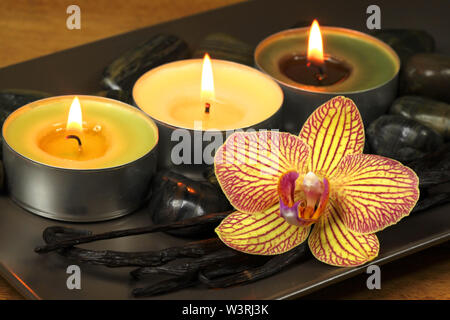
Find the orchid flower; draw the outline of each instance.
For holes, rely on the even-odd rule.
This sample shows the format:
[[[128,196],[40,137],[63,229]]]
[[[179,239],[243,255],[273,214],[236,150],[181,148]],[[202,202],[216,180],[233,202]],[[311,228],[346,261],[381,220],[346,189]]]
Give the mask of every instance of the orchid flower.
[[[215,157],[215,173],[224,193],[237,211],[230,214],[215,230],[219,237],[228,247],[250,254],[271,255],[285,253],[308,239],[309,249],[318,260],[334,266],[355,266],[363,264],[375,258],[379,251],[379,242],[375,233],[397,222],[409,214],[419,198],[418,178],[412,170],[399,162],[382,156],[362,154],[365,140],[363,122],[356,106],[351,99],[339,95],[319,107],[307,120],[298,136],[287,133],[270,131],[233,133],[217,151]]]

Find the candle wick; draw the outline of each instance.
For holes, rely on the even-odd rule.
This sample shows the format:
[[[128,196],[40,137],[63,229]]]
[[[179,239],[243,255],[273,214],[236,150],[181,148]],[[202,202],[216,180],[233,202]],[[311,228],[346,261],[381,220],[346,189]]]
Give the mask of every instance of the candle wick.
[[[205,105],[205,113],[209,114],[210,112],[210,103],[206,102]]]
[[[82,146],[81,140],[78,136],[74,135],[69,135],[65,137],[67,138],[65,139],[75,139],[77,141],[79,148],[80,151]]]
[[[315,63],[312,61],[307,61],[307,67],[312,68],[310,67],[314,67],[317,71],[314,76],[316,76],[315,77],[319,83],[320,84],[322,84],[322,80],[323,82],[327,77],[326,71],[325,68],[325,64]]]
[[[325,67],[326,66],[322,65],[313,64],[313,66],[317,68],[318,72],[315,76],[316,78],[319,82],[320,83],[327,78],[326,71],[325,72]]]

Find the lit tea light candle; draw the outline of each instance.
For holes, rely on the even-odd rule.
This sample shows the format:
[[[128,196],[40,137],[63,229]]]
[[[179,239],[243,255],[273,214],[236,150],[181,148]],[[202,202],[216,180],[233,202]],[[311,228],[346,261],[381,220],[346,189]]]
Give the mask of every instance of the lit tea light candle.
[[[23,107],[14,112],[5,122],[3,132],[5,140],[10,147],[25,157],[40,163],[61,168],[78,169],[96,169],[119,166],[137,159],[149,152],[156,145],[157,133],[151,120],[133,107],[107,99],[96,97],[80,96],[81,102],[77,97],[63,96],[41,100]]]
[[[314,20],[309,33],[307,54],[304,55],[296,53],[287,55],[280,60],[279,67],[282,73],[295,82],[301,84],[315,86],[330,86],[346,79],[351,72],[351,67],[346,65],[344,62],[336,60],[334,57],[324,55],[322,36],[318,22]]]
[[[279,129],[281,114],[281,106],[283,102],[283,93],[278,84],[266,75],[253,68],[227,61],[211,59],[206,55],[204,59],[194,59],[172,62],[151,70],[138,79],[133,89],[133,97],[137,106],[153,118],[158,125],[161,136],[158,159],[160,167],[167,167],[193,178],[199,177],[207,165],[212,165],[215,151],[222,143],[228,131],[252,129]],[[182,132],[176,129],[186,129],[189,141],[182,141]],[[186,147],[181,151],[182,163],[176,158],[183,142]]]
[[[78,97],[75,97],[71,105],[66,125],[56,123],[50,128],[49,132],[45,132],[39,140],[39,147],[44,151],[57,158],[76,160],[84,164],[86,160],[102,157],[108,149],[109,142],[102,131],[102,126],[98,124],[91,125],[87,128],[83,127],[82,113],[80,103]]]
[[[348,29],[331,27],[319,27],[318,21],[314,21],[311,28],[302,28],[283,31],[270,36],[259,43],[255,51],[255,61],[258,68],[270,75],[282,86],[285,96],[285,107],[283,111],[283,124],[287,130],[293,133],[298,133],[302,124],[317,106],[337,95],[344,95],[354,100],[358,106],[366,125],[385,112],[396,95],[398,74],[400,67],[400,61],[397,55],[387,44],[369,35]]]
[[[123,103],[106,98],[87,96],[59,96],[36,101],[20,108],[11,114],[5,122],[2,131],[4,141],[3,148],[5,169],[11,198],[27,210],[54,219],[72,221],[96,221],[114,218],[135,210],[147,198],[149,182],[156,166],[156,158],[154,150],[158,141],[158,129],[152,120],[139,110]]]

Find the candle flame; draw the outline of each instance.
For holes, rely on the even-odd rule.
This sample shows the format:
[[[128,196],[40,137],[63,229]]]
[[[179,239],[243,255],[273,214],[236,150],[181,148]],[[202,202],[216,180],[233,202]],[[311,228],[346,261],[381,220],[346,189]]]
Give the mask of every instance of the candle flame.
[[[71,105],[69,112],[66,128],[68,130],[82,131],[82,115],[80,103],[78,97],[75,97]]]
[[[318,20],[314,20],[311,26],[309,34],[308,47],[307,56],[307,60],[312,63],[320,66],[324,64],[323,44],[322,37],[319,25],[317,21]]]
[[[201,102],[204,104],[211,104],[212,102],[215,98],[215,94],[213,77],[212,66],[210,58],[208,54],[206,53],[203,60],[202,74],[201,83]]]

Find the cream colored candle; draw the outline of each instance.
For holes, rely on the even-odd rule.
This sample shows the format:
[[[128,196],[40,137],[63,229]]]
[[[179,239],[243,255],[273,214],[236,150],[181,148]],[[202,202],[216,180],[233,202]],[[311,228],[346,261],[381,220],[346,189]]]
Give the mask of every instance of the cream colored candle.
[[[154,119],[174,127],[190,129],[200,129],[194,125],[200,121],[203,130],[213,130],[223,131],[251,127],[266,120],[275,114],[280,108],[283,101],[283,95],[281,89],[271,78],[252,68],[231,62],[212,59],[212,70],[214,86],[214,95],[208,97],[202,96],[202,59],[190,59],[169,63],[151,70],[141,77],[136,83],[133,90],[133,96],[137,105]],[[210,103],[209,112],[205,112],[205,102]]]

